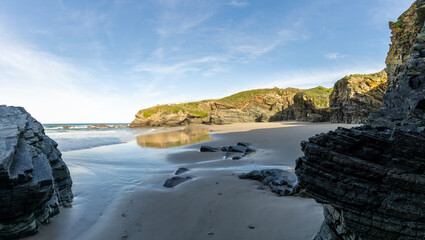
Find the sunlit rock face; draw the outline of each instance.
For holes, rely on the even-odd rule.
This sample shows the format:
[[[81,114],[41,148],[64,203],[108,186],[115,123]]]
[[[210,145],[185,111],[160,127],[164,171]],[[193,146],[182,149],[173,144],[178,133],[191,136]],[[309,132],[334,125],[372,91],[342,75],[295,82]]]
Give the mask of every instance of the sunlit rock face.
[[[307,195],[323,204],[325,219],[320,230],[315,239],[362,240],[383,239],[388,240],[425,239],[425,108],[425,29],[423,29],[424,1],[416,1],[406,16],[413,19],[403,19],[408,22],[414,22],[421,31],[413,37],[414,41],[408,53],[408,58],[393,64],[389,69],[388,76],[390,89],[384,97],[382,109],[372,114],[367,124],[359,127],[349,129],[341,128],[326,134],[319,134],[302,143],[302,149],[305,155],[297,160],[296,172],[299,181],[298,186]],[[393,35],[392,46],[401,40]],[[392,48],[389,55],[395,52]]]
[[[22,108],[0,105],[0,239],[14,239],[33,234],[38,231],[38,225],[42,223],[48,223],[50,218],[59,213],[59,205],[69,206],[73,197],[71,189],[72,182],[68,168],[62,159],[56,143],[46,135],[41,124]]]
[[[362,75],[358,74],[347,76],[341,79],[334,84],[334,88],[330,96],[330,108],[331,112],[330,117],[330,121],[334,123],[354,123],[358,124],[367,122],[369,115],[373,112],[381,108],[383,95],[384,95],[387,85],[387,75],[385,70],[372,74],[366,74]]]

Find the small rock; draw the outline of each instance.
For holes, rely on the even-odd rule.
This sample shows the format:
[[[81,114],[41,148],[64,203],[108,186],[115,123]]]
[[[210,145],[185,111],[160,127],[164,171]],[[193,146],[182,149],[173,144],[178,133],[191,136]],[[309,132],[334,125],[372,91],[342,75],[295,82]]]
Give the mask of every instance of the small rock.
[[[236,152],[245,153],[245,152],[247,148],[248,147],[236,145],[232,145],[230,146],[229,147],[228,152]]]
[[[246,150],[246,152],[256,152],[256,149],[249,147],[247,147]]]
[[[253,225],[249,225],[248,228],[251,229],[255,229],[255,226]]]
[[[238,146],[242,146],[247,147],[251,145],[251,143],[243,142],[238,142],[237,144]]]
[[[188,176],[189,177],[182,178],[184,177],[173,177],[169,179],[168,179],[164,182],[163,186],[167,188],[171,188],[188,180],[192,179],[192,178]]]
[[[215,233],[211,232],[206,235],[209,237],[213,237],[215,235],[213,234]]]
[[[239,160],[243,157],[241,156],[237,155],[239,156],[234,156],[233,155],[232,160]]]
[[[201,146],[200,151],[203,152],[217,152],[219,149],[220,148],[208,146]]]
[[[223,146],[222,148],[221,146],[221,151],[226,152],[228,151],[229,147],[230,146]]]
[[[185,172],[190,171],[189,169],[185,168],[179,168],[175,173],[175,175],[179,175]]]

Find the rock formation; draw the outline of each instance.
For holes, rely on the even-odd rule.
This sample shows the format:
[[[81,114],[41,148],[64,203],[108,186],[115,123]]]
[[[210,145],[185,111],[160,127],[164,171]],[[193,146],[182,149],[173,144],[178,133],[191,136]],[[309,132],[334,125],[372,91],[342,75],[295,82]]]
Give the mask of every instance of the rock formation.
[[[349,129],[339,128],[335,131],[317,135],[301,143],[305,155],[297,160],[296,171],[298,178],[298,187],[302,189],[303,193],[323,204],[325,219],[320,230],[314,239],[333,240],[392,240],[425,239],[425,90],[425,30],[424,26],[425,1],[416,1],[408,11],[402,15],[403,23],[409,22],[418,26],[412,27],[422,29],[417,35],[410,36],[414,40],[410,52],[405,50],[406,45],[398,46],[402,49],[394,49],[400,40],[398,34],[393,31],[392,43],[389,55],[391,59],[399,59],[399,62],[388,62],[389,91],[385,94],[382,109],[372,114],[368,123],[363,126]],[[405,58],[407,52],[409,57]]]
[[[62,159],[56,143],[45,134],[42,125],[33,118],[23,108],[0,105],[0,220],[0,239],[14,239],[33,234],[38,231],[38,225],[42,223],[48,223],[50,218],[59,213],[59,205],[69,206],[73,197],[71,189],[72,183],[68,168]]]
[[[380,108],[382,104],[382,98],[385,92],[387,83],[387,75],[385,70],[381,71],[381,72],[373,74],[359,75],[359,74],[347,76],[336,82],[330,97],[330,120],[334,123],[365,123],[368,119],[369,115]]]
[[[141,110],[136,115],[136,117],[129,127],[176,126],[195,124],[225,124],[243,122],[261,122],[285,120],[318,121],[329,121],[329,97],[331,89],[320,87],[311,89],[303,90],[291,88],[283,89],[274,88],[272,89],[260,89],[242,92],[217,100],[208,100],[179,104],[157,106]]]

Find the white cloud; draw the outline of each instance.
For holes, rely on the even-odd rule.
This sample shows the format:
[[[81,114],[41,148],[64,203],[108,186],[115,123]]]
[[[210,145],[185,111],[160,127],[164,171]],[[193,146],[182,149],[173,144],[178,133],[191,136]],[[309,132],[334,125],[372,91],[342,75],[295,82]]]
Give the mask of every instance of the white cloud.
[[[324,54],[324,57],[328,58],[326,59],[334,60],[346,57],[346,56],[336,52],[332,52]]]
[[[249,3],[247,2],[235,0],[232,0],[229,4],[236,7],[244,7],[249,6]]]

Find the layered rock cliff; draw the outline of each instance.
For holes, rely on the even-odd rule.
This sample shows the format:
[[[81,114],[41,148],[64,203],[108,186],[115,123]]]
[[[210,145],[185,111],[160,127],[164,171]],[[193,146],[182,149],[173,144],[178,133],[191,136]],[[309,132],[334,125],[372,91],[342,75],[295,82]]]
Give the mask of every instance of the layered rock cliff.
[[[242,92],[220,99],[169,105],[163,105],[141,110],[136,114],[136,118],[129,126],[134,127],[169,126],[175,126],[195,124],[225,124],[241,122],[260,122],[284,120],[323,121],[329,121],[329,97],[331,89],[320,87],[306,90],[292,88],[282,89],[275,88],[271,89],[261,89]]]
[[[42,125],[33,118],[23,108],[0,105],[0,239],[14,239],[37,233],[39,224],[48,223],[51,217],[59,213],[59,205],[69,206],[73,197],[71,188],[72,182],[68,168],[62,159],[56,143],[45,134]]]
[[[403,22],[411,22],[421,29],[419,34],[411,36],[414,40],[410,51],[405,51],[404,46],[396,51],[393,46],[400,41],[398,35],[393,35],[389,56],[397,52],[403,55],[407,52],[409,57],[397,63],[390,62],[388,68],[389,90],[384,97],[382,109],[372,114],[368,123],[364,126],[349,129],[341,128],[325,134],[319,134],[301,143],[304,156],[297,160],[296,171],[298,178],[298,187],[308,196],[323,204],[325,219],[320,230],[314,239],[333,240],[392,240],[425,239],[425,81],[425,31],[423,18],[425,1],[416,1],[408,11],[407,19],[403,18]]]
[[[382,104],[382,98],[386,90],[387,82],[387,75],[385,70],[374,74],[359,75],[359,74],[347,76],[336,82],[330,96],[331,122],[336,123],[365,123],[368,119],[369,115],[380,108]]]

